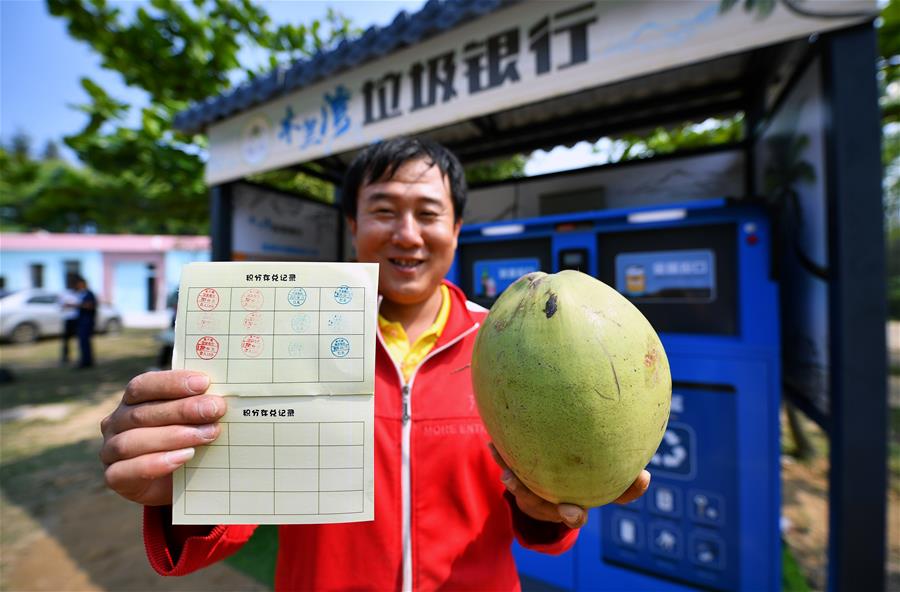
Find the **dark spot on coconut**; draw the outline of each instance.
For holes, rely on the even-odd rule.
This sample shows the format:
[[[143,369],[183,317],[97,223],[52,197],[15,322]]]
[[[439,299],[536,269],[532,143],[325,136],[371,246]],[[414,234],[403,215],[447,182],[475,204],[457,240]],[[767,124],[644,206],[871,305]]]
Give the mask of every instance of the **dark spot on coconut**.
[[[523,277],[528,278],[528,284],[529,288],[534,289],[540,285],[542,281],[545,276],[539,274],[539,272],[533,272]]]
[[[554,315],[557,310],[558,304],[557,300],[557,296],[554,292],[549,292],[549,297],[545,305],[544,310],[545,315],[549,319]]]
[[[578,455],[577,455],[571,454],[573,455],[569,455],[569,460],[571,464],[583,465],[585,463],[584,462],[583,458]]]

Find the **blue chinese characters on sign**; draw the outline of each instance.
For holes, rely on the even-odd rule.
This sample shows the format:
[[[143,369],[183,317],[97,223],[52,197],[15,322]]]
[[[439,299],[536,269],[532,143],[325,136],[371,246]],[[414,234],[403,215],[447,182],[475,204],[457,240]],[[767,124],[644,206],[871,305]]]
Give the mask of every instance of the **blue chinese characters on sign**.
[[[518,259],[487,260],[475,261],[473,268],[473,279],[472,294],[477,297],[495,298],[520,277],[529,273],[541,270],[538,258],[520,258]]]
[[[616,289],[630,299],[645,302],[710,302],[716,299],[715,254],[710,250],[678,250],[668,251],[623,253],[616,256]]]
[[[320,144],[325,140],[338,138],[347,132],[352,124],[348,112],[348,107],[351,96],[350,92],[342,85],[338,85],[332,93],[324,93],[318,115],[300,118],[295,115],[293,108],[289,105],[285,107],[285,113],[280,122],[280,128],[277,137],[288,145],[296,144],[301,149]]]

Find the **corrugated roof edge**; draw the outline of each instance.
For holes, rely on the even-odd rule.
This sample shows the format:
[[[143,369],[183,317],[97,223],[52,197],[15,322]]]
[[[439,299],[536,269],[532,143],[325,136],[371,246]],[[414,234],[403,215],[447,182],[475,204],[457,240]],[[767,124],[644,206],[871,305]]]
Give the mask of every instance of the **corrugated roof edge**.
[[[422,41],[521,0],[429,0],[422,8],[411,16],[405,11],[399,12],[390,24],[382,28],[373,26],[368,28],[363,35],[350,41],[344,40],[333,50],[319,53],[308,59],[280,66],[268,74],[257,77],[221,94],[193,104],[187,109],[177,114],[173,126],[186,134],[200,133],[210,124],[285,94]]]

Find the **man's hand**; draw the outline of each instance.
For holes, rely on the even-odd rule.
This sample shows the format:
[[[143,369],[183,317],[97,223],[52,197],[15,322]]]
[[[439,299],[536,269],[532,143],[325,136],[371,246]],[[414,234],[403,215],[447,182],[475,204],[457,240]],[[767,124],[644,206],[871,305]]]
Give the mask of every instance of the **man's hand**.
[[[163,372],[149,372],[138,376],[130,381],[118,406],[100,425],[104,440],[99,456],[106,467],[105,476],[107,486],[125,498],[144,505],[166,505],[172,502],[172,473],[194,456],[194,446],[208,444],[219,436],[219,427],[217,422],[226,412],[226,403],[222,397],[203,394],[209,386],[209,378],[204,374],[183,369]]]
[[[518,507],[527,515],[538,520],[553,522],[562,522],[571,528],[579,528],[587,522],[588,512],[583,508],[577,505],[563,503],[555,504],[538,496],[524,485],[514,474],[499,455],[494,446],[490,444],[489,446],[494,459],[503,470],[501,479],[508,491],[515,496]],[[613,501],[617,504],[627,504],[637,499],[646,492],[650,482],[650,473],[643,469],[638,477],[620,497]]]

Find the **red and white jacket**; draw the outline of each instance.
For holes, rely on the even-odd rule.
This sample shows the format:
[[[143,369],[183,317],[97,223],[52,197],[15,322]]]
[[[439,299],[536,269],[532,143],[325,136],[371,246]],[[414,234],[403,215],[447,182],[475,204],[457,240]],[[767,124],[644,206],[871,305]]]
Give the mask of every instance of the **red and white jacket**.
[[[564,525],[533,520],[520,511],[500,480],[500,469],[494,462],[487,446],[489,438],[479,417],[471,385],[470,362],[477,329],[488,311],[468,301],[460,289],[448,283],[452,300],[449,319],[437,343],[405,384],[400,370],[388,354],[379,333],[375,381],[375,521],[361,523],[280,526],[276,578],[276,590],[374,589],[379,590],[427,590],[439,588],[479,590],[518,590],[520,585],[511,550],[514,535],[524,547],[556,555],[573,546],[578,534]],[[170,507],[145,507],[144,541],[151,565],[161,575],[184,575],[228,556],[248,540],[256,527],[251,525],[205,527],[171,526]]]

